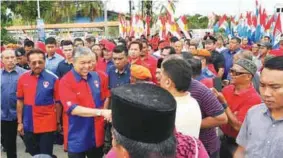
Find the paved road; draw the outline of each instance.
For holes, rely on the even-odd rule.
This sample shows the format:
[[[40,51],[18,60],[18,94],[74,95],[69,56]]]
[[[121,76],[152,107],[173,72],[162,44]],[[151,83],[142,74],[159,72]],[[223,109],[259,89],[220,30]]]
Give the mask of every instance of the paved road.
[[[25,147],[23,142],[19,136],[17,139],[17,157],[20,158],[31,158],[31,156],[27,153],[25,153]],[[63,150],[63,146],[59,145],[54,145],[53,151],[54,155],[55,155],[59,158],[67,158],[67,152],[66,154]],[[1,158],[7,158],[5,152],[1,152]]]

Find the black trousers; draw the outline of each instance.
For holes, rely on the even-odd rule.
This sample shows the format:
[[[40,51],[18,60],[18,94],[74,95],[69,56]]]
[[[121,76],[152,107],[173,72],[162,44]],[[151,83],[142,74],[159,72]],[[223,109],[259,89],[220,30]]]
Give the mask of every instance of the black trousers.
[[[52,156],[53,154],[53,148],[54,136],[54,132],[49,132],[37,134],[30,132],[25,132],[24,135],[24,141],[28,151],[32,156],[39,154],[46,154]]]
[[[17,121],[7,121],[1,120],[1,142],[3,146],[6,150],[7,158],[16,158],[17,156],[16,144],[17,132]]]
[[[221,141],[220,156],[220,158],[233,158],[233,156],[238,146],[236,142],[235,138],[230,137],[225,135],[224,135],[220,137]]]
[[[87,158],[85,157],[90,158],[102,158],[103,156],[103,147],[98,147],[100,148],[93,147],[95,148],[92,148],[84,152],[78,153],[76,153],[68,152],[68,157],[71,158]]]

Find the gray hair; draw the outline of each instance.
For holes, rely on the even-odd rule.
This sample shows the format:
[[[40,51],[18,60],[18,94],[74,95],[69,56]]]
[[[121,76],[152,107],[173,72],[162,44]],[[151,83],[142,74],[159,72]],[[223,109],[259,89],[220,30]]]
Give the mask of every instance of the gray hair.
[[[140,142],[127,138],[120,134],[113,128],[113,134],[115,139],[117,143],[118,144],[124,147],[127,151],[130,157],[139,158],[175,158],[176,154],[176,149],[177,143],[175,138],[173,135],[171,136],[167,139],[159,143],[155,144],[146,143]]]
[[[7,49],[9,50],[5,50],[0,53],[0,57],[2,58],[4,54],[9,53],[13,53],[16,57],[15,51],[11,49]]]
[[[74,58],[73,56],[74,60],[75,63],[78,59],[79,58],[83,56],[89,56],[93,57],[94,55],[92,51],[90,51],[92,50],[86,47],[80,47],[80,46],[74,49]]]

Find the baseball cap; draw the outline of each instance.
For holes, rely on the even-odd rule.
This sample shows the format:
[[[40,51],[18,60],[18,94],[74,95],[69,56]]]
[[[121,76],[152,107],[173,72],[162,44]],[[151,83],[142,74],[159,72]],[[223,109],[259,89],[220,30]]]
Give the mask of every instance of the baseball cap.
[[[15,52],[16,57],[24,56],[25,55],[25,51],[23,47],[16,49]]]
[[[107,41],[106,43],[105,41],[104,47],[106,50],[112,52],[116,46],[115,44],[109,41]]]
[[[272,44],[268,42],[263,42],[259,44],[259,46],[266,47],[268,49],[272,49]]]

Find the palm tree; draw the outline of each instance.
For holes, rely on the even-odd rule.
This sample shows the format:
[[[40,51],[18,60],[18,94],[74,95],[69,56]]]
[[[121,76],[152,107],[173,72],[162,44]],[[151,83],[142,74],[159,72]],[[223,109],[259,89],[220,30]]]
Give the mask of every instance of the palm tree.
[[[63,1],[59,2],[61,3],[61,8],[60,6],[62,16],[63,18],[65,17],[67,18],[67,22],[70,23],[70,18],[75,16],[77,12],[77,8],[74,2],[72,1]]]
[[[93,22],[95,18],[102,15],[103,9],[103,2],[101,1],[80,1],[79,4],[80,2],[79,6],[80,5],[79,7],[83,16],[85,16],[90,17],[90,21]]]
[[[60,23],[66,20],[67,18],[67,22],[70,23],[70,19],[76,15],[77,9],[74,2],[72,1],[53,1],[52,8],[49,14],[46,14],[44,18],[51,23]]]

